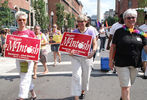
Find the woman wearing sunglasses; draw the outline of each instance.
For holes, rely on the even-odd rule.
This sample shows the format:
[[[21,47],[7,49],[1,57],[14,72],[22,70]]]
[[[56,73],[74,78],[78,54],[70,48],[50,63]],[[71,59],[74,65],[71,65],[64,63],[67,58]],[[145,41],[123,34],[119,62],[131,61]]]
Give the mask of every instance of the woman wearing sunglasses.
[[[23,100],[28,99],[28,96],[30,90],[32,97],[30,97],[34,100],[36,99],[36,95],[33,89],[34,87],[34,85],[32,83],[32,75],[34,63],[33,61],[22,60],[18,60],[17,58],[16,63],[16,65],[19,71],[20,77],[19,92],[18,97],[20,98],[16,100]],[[18,30],[14,32],[13,31],[13,35],[21,36],[24,37],[28,37],[35,38],[35,36],[34,32],[26,28],[27,18],[28,17],[26,13],[21,11],[18,11],[15,15],[16,20],[18,24]],[[25,66],[25,69],[23,69],[23,71],[20,69],[24,68],[22,66]]]
[[[110,50],[109,61],[109,65],[112,70],[114,66],[115,65],[118,76],[120,82],[121,92],[121,100],[130,100],[130,89],[134,82],[137,75],[137,68],[141,66],[141,52],[143,47],[146,53],[147,51],[147,36],[142,32],[136,29],[135,26],[136,21],[137,17],[137,11],[134,9],[129,9],[125,11],[123,15],[124,23],[123,27],[117,30],[116,31],[113,38],[112,44]]]
[[[85,95],[85,94],[89,89],[89,83],[90,79],[91,69],[93,65],[93,55],[95,54],[97,47],[96,36],[94,30],[88,27],[86,27],[87,21],[87,17],[84,15],[79,15],[77,19],[77,23],[78,27],[72,32],[76,33],[88,35],[92,36],[92,40],[90,54],[86,57],[79,56],[74,54],[74,50],[73,49],[69,55],[71,56],[72,68],[72,82],[71,93],[73,97],[74,95],[74,100],[84,99]]]

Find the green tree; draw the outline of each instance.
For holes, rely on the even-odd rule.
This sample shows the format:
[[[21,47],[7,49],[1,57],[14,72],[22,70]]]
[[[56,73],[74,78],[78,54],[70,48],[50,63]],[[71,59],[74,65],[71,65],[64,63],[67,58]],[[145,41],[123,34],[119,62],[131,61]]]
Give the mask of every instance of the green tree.
[[[139,25],[143,23],[144,23],[144,13],[145,15],[144,9],[138,9],[138,15],[137,20]],[[143,8],[147,7],[147,0],[138,0],[138,8]]]
[[[45,8],[45,4],[44,0],[34,0],[33,5],[35,12],[35,18],[37,23],[39,24],[42,29],[47,29],[48,28],[49,18],[47,14],[46,16]]]
[[[6,26],[4,27],[9,27],[12,23],[14,20],[14,16],[11,11],[11,10],[8,6],[8,1],[10,0],[5,0],[3,3],[0,3],[0,27],[4,26],[2,27]],[[1,0],[0,1],[1,2]]]
[[[138,8],[142,8],[147,7],[147,0],[138,0]]]
[[[118,17],[114,16],[115,17],[110,17],[110,16],[106,19],[105,19],[104,24],[106,27],[106,23],[105,25],[107,19],[108,26],[112,26],[114,23],[118,21]]]
[[[64,24],[64,14],[65,16],[64,11],[64,5],[60,4],[62,3],[57,3],[56,6],[56,10],[57,22],[56,22],[58,26],[58,28],[62,29],[62,27]]]
[[[67,26],[65,27],[72,29],[70,28],[74,28],[75,24],[74,21],[75,23],[75,16],[72,14],[67,14],[66,17],[67,22]]]

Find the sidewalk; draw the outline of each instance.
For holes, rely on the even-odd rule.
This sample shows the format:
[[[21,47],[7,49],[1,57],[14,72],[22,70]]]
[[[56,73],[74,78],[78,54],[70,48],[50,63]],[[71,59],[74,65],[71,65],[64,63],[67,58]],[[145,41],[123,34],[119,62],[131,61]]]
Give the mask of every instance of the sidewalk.
[[[0,75],[7,72],[12,70],[16,68],[15,59],[3,57],[0,57]]]

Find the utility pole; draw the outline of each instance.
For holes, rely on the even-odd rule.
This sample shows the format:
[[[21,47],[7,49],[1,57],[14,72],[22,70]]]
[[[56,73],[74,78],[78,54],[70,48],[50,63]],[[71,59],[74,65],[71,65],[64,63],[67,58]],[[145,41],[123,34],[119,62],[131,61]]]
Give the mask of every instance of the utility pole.
[[[97,18],[100,22],[100,0],[97,0]]]

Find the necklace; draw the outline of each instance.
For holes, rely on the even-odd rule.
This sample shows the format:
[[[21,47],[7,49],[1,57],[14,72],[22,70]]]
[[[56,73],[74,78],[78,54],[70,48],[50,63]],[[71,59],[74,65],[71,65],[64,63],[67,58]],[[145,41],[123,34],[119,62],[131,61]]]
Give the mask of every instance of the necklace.
[[[123,29],[126,31],[130,31],[128,32],[133,33],[139,34],[145,37],[146,38],[147,38],[147,34],[143,32],[136,29],[131,28],[127,28],[126,25],[123,25]]]

